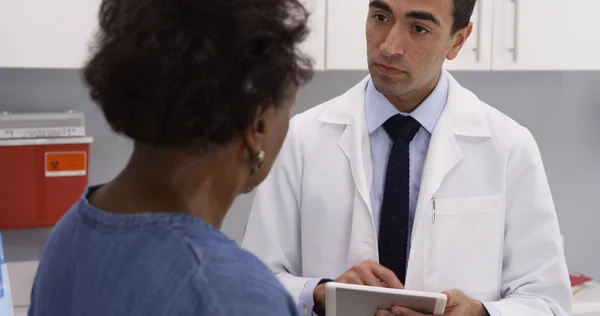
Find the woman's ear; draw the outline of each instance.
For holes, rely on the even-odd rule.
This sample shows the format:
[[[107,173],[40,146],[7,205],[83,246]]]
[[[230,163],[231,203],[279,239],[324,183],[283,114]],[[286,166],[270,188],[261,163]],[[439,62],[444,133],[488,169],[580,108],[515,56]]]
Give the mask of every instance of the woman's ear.
[[[262,150],[264,150],[266,139],[266,134],[268,129],[269,121],[272,118],[274,107],[265,105],[258,106],[256,114],[253,121],[246,131],[245,136],[244,136],[246,145],[250,153],[251,158],[255,157]]]
[[[249,164],[250,174],[253,174],[257,172],[261,169],[266,153],[266,149],[268,146],[267,134],[269,127],[269,122],[273,119],[274,109],[272,106],[265,106],[263,105],[258,107],[256,115],[254,120],[245,133],[245,141],[248,151]]]

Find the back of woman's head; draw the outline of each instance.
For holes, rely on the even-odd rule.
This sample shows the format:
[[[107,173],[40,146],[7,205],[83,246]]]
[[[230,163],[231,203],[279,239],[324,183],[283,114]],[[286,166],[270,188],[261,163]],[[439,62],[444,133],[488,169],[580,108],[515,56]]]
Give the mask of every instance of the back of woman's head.
[[[113,130],[141,143],[155,147],[202,150],[214,145],[225,145],[252,125],[260,105],[282,106],[288,88],[304,84],[312,76],[311,61],[298,52],[297,46],[307,34],[307,12],[297,0],[103,0],[100,12],[100,28],[92,56],[84,70],[84,77],[90,88],[91,97],[100,107]]]

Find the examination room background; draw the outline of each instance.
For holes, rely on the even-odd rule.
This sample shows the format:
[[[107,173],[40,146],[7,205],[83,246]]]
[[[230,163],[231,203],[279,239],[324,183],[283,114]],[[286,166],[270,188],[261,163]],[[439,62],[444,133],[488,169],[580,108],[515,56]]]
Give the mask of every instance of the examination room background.
[[[462,85],[472,90],[482,99],[510,116],[530,129],[538,141],[554,197],[562,232],[565,236],[565,250],[570,271],[584,273],[600,281],[600,206],[600,76],[599,72],[455,72],[455,76]],[[131,151],[131,144],[127,139],[114,135],[105,122],[97,107],[89,100],[86,89],[80,79],[80,73],[74,70],[32,69],[0,69],[0,110],[23,111],[77,110],[85,112],[87,133],[95,138],[91,146],[89,180],[92,185],[110,180],[125,164]],[[298,113],[339,94],[355,84],[367,74],[362,71],[317,72],[312,82],[298,92],[294,113]],[[47,239],[50,228],[3,231],[6,261],[37,260]],[[240,243],[253,198],[251,194],[237,198],[221,229],[233,239]]]

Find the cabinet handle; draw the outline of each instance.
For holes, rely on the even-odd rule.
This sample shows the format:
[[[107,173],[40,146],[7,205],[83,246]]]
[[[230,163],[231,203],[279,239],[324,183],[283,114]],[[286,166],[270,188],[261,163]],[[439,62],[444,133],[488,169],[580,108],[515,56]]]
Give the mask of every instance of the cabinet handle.
[[[476,4],[478,5],[477,30],[476,47],[472,49],[475,52],[476,56],[476,62],[479,63],[481,59],[481,45],[482,31],[481,33],[482,27],[482,2],[481,0]]]
[[[513,42],[513,47],[508,50],[513,54],[513,62],[517,63],[518,57],[518,44],[519,14],[519,0],[509,0],[514,3],[514,21]]]

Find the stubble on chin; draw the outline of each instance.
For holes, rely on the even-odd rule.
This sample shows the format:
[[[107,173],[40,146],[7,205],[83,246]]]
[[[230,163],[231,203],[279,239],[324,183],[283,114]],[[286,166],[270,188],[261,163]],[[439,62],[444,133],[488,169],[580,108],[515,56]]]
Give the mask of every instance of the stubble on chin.
[[[384,76],[377,76],[372,78],[372,82],[377,91],[387,96],[402,95],[404,88],[404,84],[396,79],[391,78]]]

